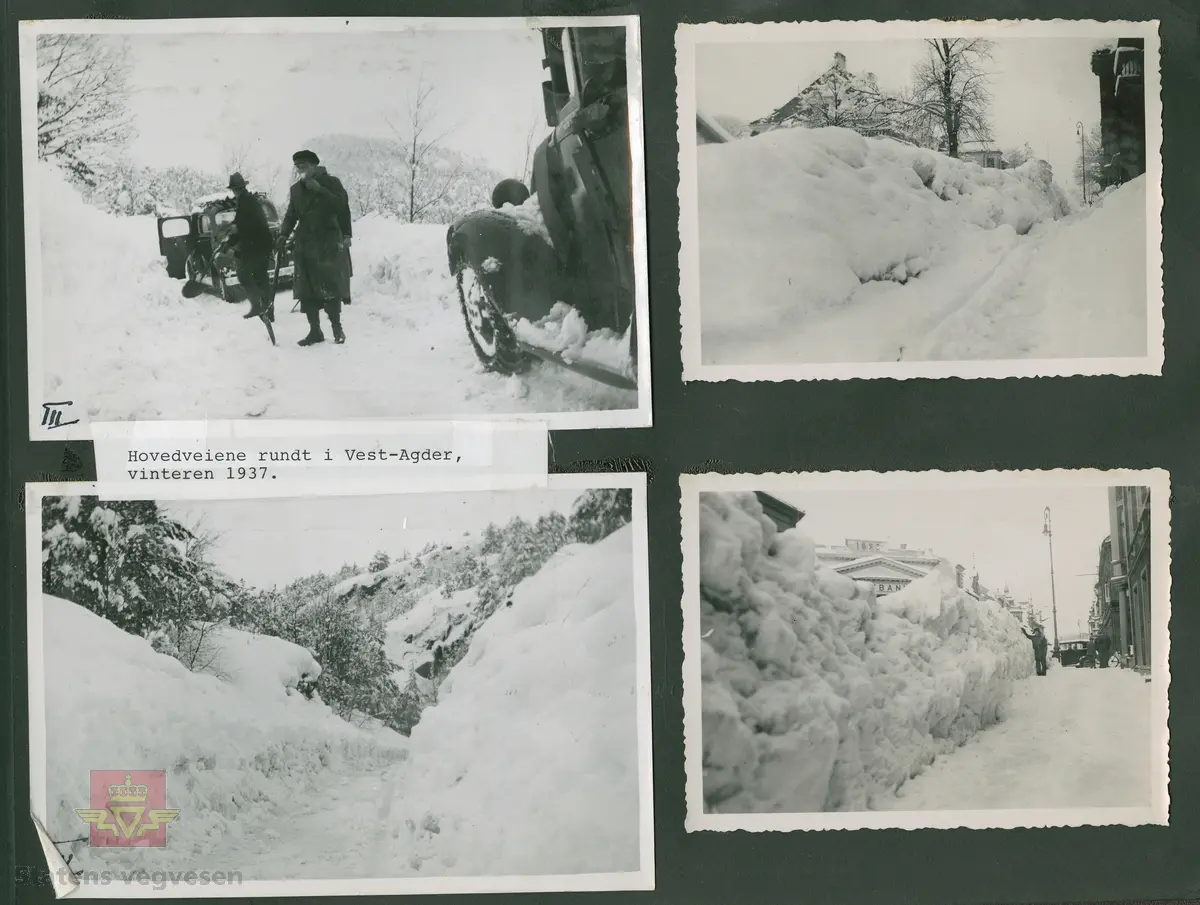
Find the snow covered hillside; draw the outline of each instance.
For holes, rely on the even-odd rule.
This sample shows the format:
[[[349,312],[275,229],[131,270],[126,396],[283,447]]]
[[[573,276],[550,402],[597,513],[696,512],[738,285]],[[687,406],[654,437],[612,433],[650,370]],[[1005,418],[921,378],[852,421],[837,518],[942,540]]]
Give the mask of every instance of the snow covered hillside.
[[[1012,170],[989,169],[884,138],[867,138],[841,128],[792,128],[735,142],[698,147],[702,359],[709,364],[794,363],[1001,358],[1113,357],[1146,355],[1145,226],[1145,179],[1124,186],[1095,207],[1073,214],[1047,163],[1032,161]]]
[[[636,668],[637,663],[631,527],[626,526],[595,545],[570,545],[560,550],[539,572],[516,587],[510,606],[499,609],[473,637],[469,653],[443,683],[437,705],[426,712],[413,732],[405,806],[407,817],[418,820],[416,855],[430,874],[628,872],[639,868],[639,785]]]
[[[303,797],[319,795],[332,776],[365,770],[380,770],[405,758],[406,741],[388,729],[360,729],[337,717],[322,703],[285,690],[294,673],[319,669],[306,652],[284,641],[228,630],[221,636],[216,664],[232,681],[190,672],[176,659],[154,651],[147,640],[126,633],[79,605],[48,595],[44,597],[48,831],[55,840],[78,839],[87,829],[74,809],[90,807],[89,771],[93,769],[166,769],[168,806],[181,808],[180,818],[168,828],[169,849],[92,848],[77,842],[70,845],[77,866],[94,869],[104,866],[145,866],[147,859],[168,851],[175,864],[200,865],[219,837],[232,846]]]
[[[39,171],[42,255],[45,394],[86,401],[91,420],[332,417],[363,418],[574,411],[637,407],[636,393],[614,389],[540,363],[518,378],[485,373],[469,346],[454,282],[448,272],[444,226],[412,225],[370,215],[354,223],[352,305],[342,313],[348,343],[301,349],[295,345],[308,329],[289,292],[279,293],[277,304],[278,347],[271,347],[261,323],[242,319],[246,304],[229,305],[210,295],[188,300],[179,293],[184,282],[169,279],[159,253],[155,222],[152,217],[115,217],[88,206],[53,166],[43,164]]]
[[[933,761],[1001,718],[1014,681],[1033,672],[1030,648],[1011,615],[958,589],[951,570],[935,571],[897,593],[876,599],[873,588],[817,565],[813,542],[797,528],[780,534],[752,493],[701,495],[700,556],[704,796],[706,811],[727,813],[843,811],[872,808]]]

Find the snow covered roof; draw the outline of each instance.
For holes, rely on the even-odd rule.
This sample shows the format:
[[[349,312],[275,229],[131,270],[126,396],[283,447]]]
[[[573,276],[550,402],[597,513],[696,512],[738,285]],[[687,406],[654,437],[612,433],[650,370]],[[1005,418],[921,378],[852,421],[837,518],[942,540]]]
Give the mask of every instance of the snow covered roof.
[[[192,212],[195,213],[202,211],[205,206],[215,202],[232,200],[234,196],[231,190],[226,189],[222,191],[203,196],[194,200],[192,207]]]

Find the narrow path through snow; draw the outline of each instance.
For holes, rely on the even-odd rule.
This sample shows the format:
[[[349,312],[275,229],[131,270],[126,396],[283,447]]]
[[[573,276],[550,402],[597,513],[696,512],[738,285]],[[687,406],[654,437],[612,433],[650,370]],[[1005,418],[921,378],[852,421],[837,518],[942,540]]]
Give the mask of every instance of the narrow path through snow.
[[[1002,722],[980,733],[951,754],[938,758],[925,772],[901,786],[895,798],[874,804],[878,810],[959,810],[1021,808],[1147,807],[1152,803],[1151,685],[1135,672],[1115,669],[1052,668],[1046,677],[1033,676],[1018,683]]]
[[[410,876],[419,872],[419,865],[411,857],[412,845],[401,814],[406,761],[376,771],[339,775],[331,771],[321,796],[293,798],[283,812],[259,818],[242,829],[239,835],[224,838],[211,855],[213,864],[238,864],[246,880],[300,877],[312,879],[330,879]],[[241,865],[253,865],[252,871]]]

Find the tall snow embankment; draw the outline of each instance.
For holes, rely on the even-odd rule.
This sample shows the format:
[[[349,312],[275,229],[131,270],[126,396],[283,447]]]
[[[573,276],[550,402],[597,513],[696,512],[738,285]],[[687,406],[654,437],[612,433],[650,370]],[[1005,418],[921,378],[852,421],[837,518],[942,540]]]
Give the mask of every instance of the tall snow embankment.
[[[164,260],[160,259],[155,218],[114,216],[89,205],[53,164],[40,163],[37,174],[40,195],[41,315],[47,341],[45,391],[52,397],[58,388],[86,390],[88,401],[95,404],[106,389],[116,384],[154,383],[156,377],[166,377],[177,362],[178,346],[168,340],[180,330],[176,320],[197,304],[181,298],[180,283],[167,276]],[[162,352],[150,353],[132,328],[148,321],[154,325]],[[103,382],[88,376],[106,374]]]
[[[499,609],[473,637],[469,654],[453,669],[439,690],[439,703],[424,712],[411,737],[412,759],[406,772],[405,810],[414,839],[416,860],[428,874],[554,874],[637,871],[640,847],[636,628],[631,528],[626,526],[595,545],[571,545],[560,550],[540,571],[516,587],[511,606]]]
[[[935,758],[1000,719],[1014,679],[1030,674],[1033,656],[1014,619],[996,605],[976,600],[958,588],[952,575],[936,570],[898,593],[877,599],[872,587],[817,565],[813,542],[796,528],[779,534],[753,494],[703,494],[701,500],[700,542],[702,719],[705,810],[730,813],[868,810],[879,796],[888,796]]]
[[[284,641],[234,632],[222,634],[217,645],[222,665],[233,672],[233,683],[187,670],[178,660],[153,650],[146,640],[126,633],[99,616],[71,602],[47,595],[44,599],[47,753],[47,827],[53,839],[78,839],[87,829],[74,809],[90,807],[89,771],[95,769],[165,769],[167,806],[181,809],[180,819],[169,827],[169,849],[90,848],[79,841],[70,846],[80,867],[146,865],[147,857],[169,851],[176,864],[212,852],[216,840],[233,836],[303,794],[322,795],[328,792],[329,774],[342,766],[381,767],[405,758],[406,742],[388,729],[360,729],[336,717],[324,704],[284,691],[293,671],[310,672],[315,665],[305,651]]]
[[[990,169],[884,138],[866,138],[843,128],[776,130],[747,140],[702,146],[698,149],[699,253],[705,331],[736,330],[747,325],[762,325],[847,303],[865,282],[902,282],[942,263],[954,263],[961,249],[981,231],[1000,231],[996,241],[1026,233],[1037,223],[1066,216],[1070,209],[1047,164],[1036,160],[1012,170]]]

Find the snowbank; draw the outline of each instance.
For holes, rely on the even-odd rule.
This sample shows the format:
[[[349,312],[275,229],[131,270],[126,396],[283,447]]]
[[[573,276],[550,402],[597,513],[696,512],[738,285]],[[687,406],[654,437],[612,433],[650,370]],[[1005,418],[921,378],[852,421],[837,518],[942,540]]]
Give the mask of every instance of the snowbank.
[[[221,625],[206,637],[201,650],[207,666],[203,671],[241,688],[248,694],[282,699],[298,693],[302,681],[316,681],[321,673],[321,667],[311,652],[293,643],[280,638],[257,634]]]
[[[559,354],[564,360],[571,363],[582,360],[596,362],[616,372],[632,375],[632,364],[629,353],[630,344],[628,330],[622,335],[608,328],[590,331],[586,322],[578,310],[563,302],[557,302],[545,317],[534,324],[523,318],[516,323],[515,332],[523,341]]]
[[[866,809],[891,793],[935,758],[1000,719],[1014,679],[1031,673],[1033,656],[1014,619],[997,606],[976,600],[958,588],[950,570],[935,571],[895,594],[876,599],[872,587],[817,565],[813,542],[797,529],[779,534],[753,494],[703,494],[701,500],[700,553],[704,803],[709,812],[801,812]]]
[[[95,849],[73,842],[76,867],[147,865],[147,860],[169,853],[175,867],[212,851],[215,837],[237,838],[259,818],[266,818],[301,795],[324,795],[330,769],[343,765],[365,769],[397,762],[405,757],[405,741],[387,729],[362,730],[344,722],[323,705],[300,696],[248,694],[246,681],[276,682],[302,658],[294,651],[286,652],[262,638],[242,639],[248,651],[271,652],[262,665],[243,664],[242,681],[232,685],[212,676],[188,672],[176,659],[155,652],[147,641],[124,632],[83,607],[45,595],[43,615],[45,638],[48,830],[53,839],[77,839],[87,829],[73,809],[89,807],[89,771],[93,769],[166,769],[168,805],[182,809],[181,818],[168,828],[169,849]]]
[[[1053,181],[1049,165],[1035,160],[1013,170],[990,169],[884,138],[866,138],[843,128],[776,130],[747,140],[698,147],[701,299],[705,333],[795,321],[808,313],[846,304],[867,283],[886,281],[901,283],[957,258],[966,242],[982,231],[999,231],[1013,237],[1027,233],[1035,224],[1067,215],[1068,201]]]
[[[501,608],[474,636],[468,656],[454,668],[441,687],[437,705],[425,711],[413,732],[404,808],[422,872],[432,874],[534,874],[631,871],[639,868],[638,726],[636,720],[636,654],[631,529],[627,526],[595,545],[563,547],[539,572],[516,587],[510,607]]]

